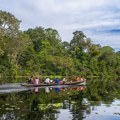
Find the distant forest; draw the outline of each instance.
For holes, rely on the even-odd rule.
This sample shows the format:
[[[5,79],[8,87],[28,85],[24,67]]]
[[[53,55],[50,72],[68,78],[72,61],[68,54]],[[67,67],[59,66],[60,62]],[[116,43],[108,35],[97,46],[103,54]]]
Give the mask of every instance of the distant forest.
[[[116,52],[115,51],[112,47],[108,46],[106,46],[102,47],[101,45],[92,43],[91,39],[86,36],[82,31],[77,31],[73,32],[73,38],[71,38],[70,42],[64,41],[62,41],[62,40],[57,30],[56,30],[52,28],[45,28],[37,26],[36,28],[29,28],[28,30],[24,31],[20,30],[20,25],[21,21],[16,18],[15,16],[8,12],[4,11],[0,11],[0,76],[27,76],[31,75],[48,76],[56,76],[54,75],[63,76],[72,76],[74,75],[86,77],[87,76],[108,76],[106,77],[116,76],[116,77],[120,75],[120,51]]]

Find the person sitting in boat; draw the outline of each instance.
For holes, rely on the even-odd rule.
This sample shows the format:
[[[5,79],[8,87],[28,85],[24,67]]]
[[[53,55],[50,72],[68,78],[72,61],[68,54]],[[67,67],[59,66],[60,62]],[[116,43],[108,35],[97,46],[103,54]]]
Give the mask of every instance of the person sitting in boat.
[[[56,78],[55,81],[56,85],[57,84],[60,82],[59,78]]]
[[[53,83],[53,81],[54,80],[50,79],[50,83]]]
[[[39,78],[37,76],[34,81],[34,84],[38,85],[39,83]]]
[[[67,79],[65,78],[63,78],[62,82],[63,80],[63,84],[67,82]]]
[[[33,84],[33,76],[31,76],[31,77],[27,79],[27,81],[29,84]]]
[[[44,82],[44,83],[49,84],[50,84],[50,78],[46,78]]]
[[[58,83],[62,84],[66,83],[67,79],[66,81],[66,78],[64,78]]]
[[[73,82],[83,82],[84,80],[84,78],[76,76],[73,80]]]

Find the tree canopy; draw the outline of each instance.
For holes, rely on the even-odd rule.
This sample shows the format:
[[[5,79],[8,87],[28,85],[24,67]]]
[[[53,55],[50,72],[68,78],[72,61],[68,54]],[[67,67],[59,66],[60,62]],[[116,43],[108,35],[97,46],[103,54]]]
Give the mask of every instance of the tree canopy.
[[[29,28],[28,30],[24,31],[20,30],[19,27],[21,21],[18,20],[15,16],[8,12],[2,11],[0,11],[0,75],[10,75],[14,76],[19,75],[25,76],[27,75],[36,74],[44,76],[44,75],[48,75],[73,76],[77,75],[84,76],[119,76],[120,74],[120,54],[119,52],[115,52],[115,50],[109,46],[105,46],[101,47],[101,45],[92,43],[91,39],[86,36],[82,31],[77,31],[73,32],[73,38],[69,41],[71,42],[66,41],[62,41],[62,40],[57,30],[50,28],[45,28],[38,26],[35,28]]]

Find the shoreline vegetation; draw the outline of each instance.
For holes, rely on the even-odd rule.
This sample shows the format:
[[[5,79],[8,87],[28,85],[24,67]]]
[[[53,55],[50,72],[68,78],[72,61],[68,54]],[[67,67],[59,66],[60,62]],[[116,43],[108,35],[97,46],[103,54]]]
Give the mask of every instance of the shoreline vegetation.
[[[19,30],[21,21],[16,18],[15,16],[8,12],[0,10],[0,78],[2,78],[2,76],[18,77],[22,76],[31,76],[31,75],[40,77],[57,76],[61,77],[66,76],[78,76],[86,78],[87,77],[97,77],[95,76],[111,78],[111,76],[115,78],[117,78],[120,74],[120,51],[115,51],[112,47],[108,46],[102,46],[99,44],[94,44],[90,38],[85,35],[82,31],[77,31],[73,32],[73,38],[70,40],[63,41],[60,36],[57,30],[56,30],[52,28],[45,28],[38,26],[35,28],[29,28],[29,29],[25,31]],[[15,80],[11,80],[12,83]],[[109,36],[108,38],[108,43],[109,41]]]

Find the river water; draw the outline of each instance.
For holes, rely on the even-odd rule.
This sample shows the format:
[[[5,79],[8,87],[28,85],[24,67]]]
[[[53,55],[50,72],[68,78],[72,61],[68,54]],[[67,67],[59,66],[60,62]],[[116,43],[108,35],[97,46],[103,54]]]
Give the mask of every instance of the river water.
[[[37,87],[25,87],[21,86],[21,83],[5,84],[0,85],[0,120],[120,120],[120,102],[119,87],[117,86],[113,87],[113,84],[95,82],[85,86],[81,86],[61,87],[41,87],[43,88]]]

